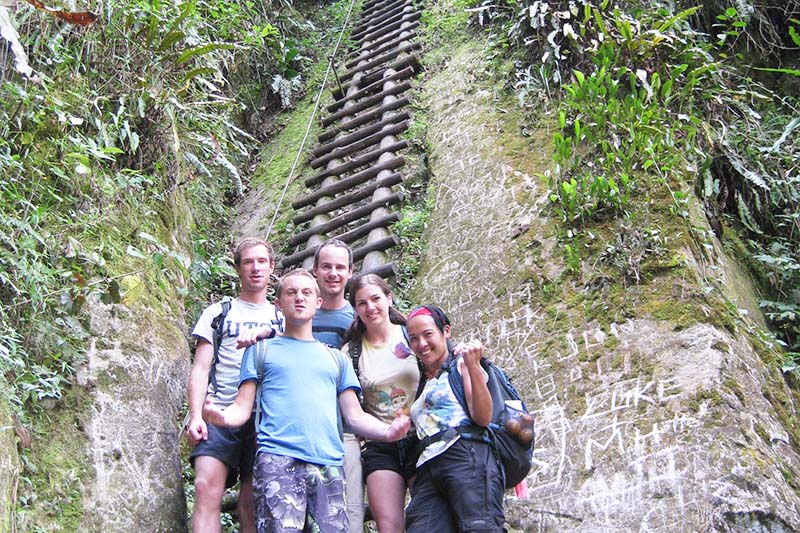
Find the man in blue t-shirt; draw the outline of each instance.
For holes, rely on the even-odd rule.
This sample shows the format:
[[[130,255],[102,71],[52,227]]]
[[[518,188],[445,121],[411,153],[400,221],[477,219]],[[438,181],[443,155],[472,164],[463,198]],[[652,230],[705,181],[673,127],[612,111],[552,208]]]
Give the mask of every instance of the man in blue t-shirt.
[[[323,242],[314,255],[313,272],[317,280],[322,299],[321,308],[317,310],[312,322],[312,334],[319,341],[340,349],[344,343],[344,335],[355,317],[355,311],[345,296],[346,285],[352,276],[353,261],[351,248],[343,241],[334,238]],[[345,451],[344,466],[346,489],[347,512],[350,525],[350,533],[363,533],[365,507],[360,442],[346,426],[343,436]]]
[[[343,337],[355,317],[354,309],[345,297],[345,291],[348,280],[352,277],[353,258],[351,248],[343,241],[334,238],[323,242],[317,250],[314,257],[313,272],[318,284],[322,300],[321,308],[316,312],[312,322],[312,334],[317,340],[338,349],[344,344]]]
[[[256,504],[256,523],[259,532],[299,531],[308,528],[325,533],[340,533],[349,527],[345,512],[342,464],[344,452],[338,429],[337,401],[345,422],[359,435],[377,441],[397,441],[406,434],[410,426],[409,418],[401,413],[390,426],[363,412],[357,397],[358,381],[350,364],[340,350],[327,348],[312,337],[311,321],[322,301],[317,283],[305,269],[295,269],[286,274],[278,284],[276,304],[285,317],[285,336],[259,342],[267,344],[268,356],[265,360],[260,401],[262,415],[257,431],[257,457],[253,475]],[[203,411],[204,418],[211,423],[227,427],[237,427],[247,422],[255,399],[257,374],[254,361],[255,351],[265,347],[256,345],[247,349],[243,358],[239,391],[233,404],[222,411],[209,401]]]
[[[333,238],[323,242],[315,252],[312,271],[319,287],[322,300],[321,306],[316,312],[312,321],[312,334],[314,338],[325,344],[338,349],[344,344],[344,335],[355,317],[355,311],[345,296],[346,285],[353,273],[353,263],[352,252],[349,246],[341,240]],[[347,512],[351,526],[350,533],[362,533],[365,513],[365,504],[360,442],[351,431],[349,427],[345,427],[343,437],[345,449],[344,467],[346,486]],[[253,345],[259,340],[267,338],[271,330],[267,327],[262,331],[245,331],[239,340],[241,347]]]

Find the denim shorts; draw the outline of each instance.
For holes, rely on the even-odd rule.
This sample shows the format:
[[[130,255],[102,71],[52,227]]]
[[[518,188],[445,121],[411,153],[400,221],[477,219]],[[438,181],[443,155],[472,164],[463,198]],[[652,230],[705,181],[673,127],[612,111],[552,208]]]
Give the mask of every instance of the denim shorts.
[[[228,467],[228,474],[226,480],[226,488],[233,486],[239,478],[246,480],[251,479],[255,457],[255,444],[254,415],[241,428],[228,428],[207,424],[208,439],[200,442],[193,448],[190,454],[190,462],[194,466],[194,459],[199,456],[211,456],[223,462]]]

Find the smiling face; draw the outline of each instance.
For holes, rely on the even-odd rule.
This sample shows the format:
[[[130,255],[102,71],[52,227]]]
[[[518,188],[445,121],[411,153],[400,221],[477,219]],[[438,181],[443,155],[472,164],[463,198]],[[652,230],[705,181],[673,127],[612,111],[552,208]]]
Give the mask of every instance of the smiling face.
[[[327,300],[338,297],[344,293],[345,287],[352,274],[352,268],[349,263],[350,259],[347,249],[339,246],[328,245],[322,248],[319,253],[316,264],[313,269],[315,275],[323,298]]]
[[[439,330],[431,316],[420,314],[412,317],[406,324],[410,346],[422,363],[427,371],[438,370],[446,359],[448,354],[447,341],[450,337],[450,325],[444,325],[444,331]]]
[[[367,329],[374,328],[386,324],[389,320],[389,308],[392,303],[391,294],[387,295],[380,286],[369,284],[360,288],[356,291],[354,300],[356,312],[359,318]]]
[[[288,275],[281,279],[278,289],[276,304],[282,312],[287,322],[297,323],[310,322],[322,302],[316,282],[308,273],[304,275]]]
[[[242,249],[238,267],[236,269],[240,279],[241,283],[242,292],[250,294],[258,293],[264,291],[268,286],[270,282],[270,277],[274,268],[274,264],[267,248],[262,245],[255,245]]]

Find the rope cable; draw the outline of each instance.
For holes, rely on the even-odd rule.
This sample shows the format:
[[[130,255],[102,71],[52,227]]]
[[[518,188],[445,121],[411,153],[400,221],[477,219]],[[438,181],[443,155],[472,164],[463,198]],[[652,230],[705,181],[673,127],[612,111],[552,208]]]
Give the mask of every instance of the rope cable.
[[[348,24],[356,0],[351,0],[343,25],[332,54],[329,57],[328,64],[325,75],[320,87],[305,133],[290,171],[278,202],[276,206],[275,211],[266,233],[265,240],[268,240],[290,184],[293,180],[293,176],[301,156],[304,147],[311,130],[312,124],[318,110],[322,95],[325,89],[331,70],[337,52]]]

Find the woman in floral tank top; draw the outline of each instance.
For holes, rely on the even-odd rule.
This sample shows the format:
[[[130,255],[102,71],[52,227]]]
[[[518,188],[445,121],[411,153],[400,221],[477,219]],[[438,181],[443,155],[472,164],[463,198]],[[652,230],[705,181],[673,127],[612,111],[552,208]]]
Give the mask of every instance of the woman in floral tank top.
[[[440,308],[428,305],[416,308],[408,315],[407,326],[410,345],[424,367],[424,389],[411,407],[411,418],[423,448],[417,463],[417,475],[411,491],[411,501],[406,511],[406,529],[407,533],[488,532],[504,532],[503,494],[504,490],[501,466],[489,443],[462,437],[457,428],[485,427],[491,422],[493,400],[486,385],[488,376],[479,363],[484,350],[481,342],[473,341],[452,346],[450,321]],[[463,408],[450,388],[448,370],[460,373],[468,410]]]

